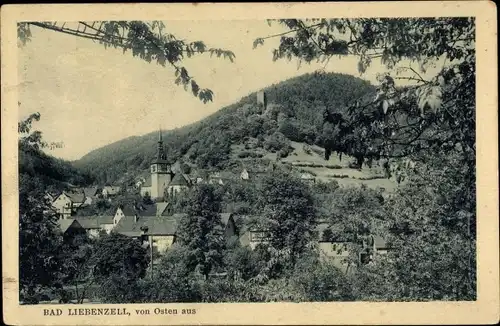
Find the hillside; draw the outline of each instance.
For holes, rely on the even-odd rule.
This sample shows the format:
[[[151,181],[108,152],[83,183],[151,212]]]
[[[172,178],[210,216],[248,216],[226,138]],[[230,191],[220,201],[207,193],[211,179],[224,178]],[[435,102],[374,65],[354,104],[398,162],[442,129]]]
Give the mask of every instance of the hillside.
[[[19,173],[21,186],[29,181],[30,184],[44,185],[49,192],[57,192],[64,189],[68,189],[74,186],[84,186],[90,184],[95,181],[90,175],[81,171],[73,166],[70,162],[56,158],[47,154],[25,141],[19,141]]]
[[[346,105],[361,97],[374,92],[374,86],[363,80],[349,75],[330,73],[312,73],[293,78],[265,88],[268,106],[266,110],[257,105],[256,93],[252,93],[239,101],[196,123],[177,129],[168,131],[163,134],[168,158],[173,162],[178,162],[186,169],[191,168],[213,170],[240,168],[249,159],[266,164],[277,159],[290,163],[301,160],[325,164],[337,164],[324,160],[321,150],[324,115],[326,108],[331,112],[342,112]],[[157,132],[141,136],[130,137],[95,150],[89,153],[74,163],[75,166],[96,176],[98,183],[131,182],[142,174],[146,176],[149,165],[155,154],[156,148]],[[352,176],[353,170],[336,171],[327,168],[330,175],[319,170],[313,171],[319,167],[303,168],[326,178],[344,173],[353,177],[368,178],[373,175],[372,171],[353,171],[359,175]],[[316,152],[306,154],[302,151],[303,143],[316,148]],[[349,161],[346,157],[342,163],[347,168]]]

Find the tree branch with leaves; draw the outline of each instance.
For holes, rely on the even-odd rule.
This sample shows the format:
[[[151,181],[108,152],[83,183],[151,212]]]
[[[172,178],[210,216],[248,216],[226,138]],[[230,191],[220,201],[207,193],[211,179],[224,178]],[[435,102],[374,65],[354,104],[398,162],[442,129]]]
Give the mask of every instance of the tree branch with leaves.
[[[27,22],[18,24],[18,39],[21,46],[25,45],[32,37],[31,28],[34,27],[74,36],[80,38],[88,39],[101,44],[106,48],[110,47],[123,49],[123,53],[130,51],[132,55],[149,63],[154,61],[159,65],[163,67],[171,66],[175,73],[175,84],[183,86],[185,90],[190,90],[195,97],[206,103],[213,100],[213,92],[209,89],[200,87],[194,78],[183,64],[183,60],[197,55],[208,54],[212,57],[223,58],[234,62],[235,54],[231,51],[225,49],[209,47],[202,41],[190,41],[179,39],[174,35],[167,32],[165,24],[160,21],[89,21],[79,21],[74,23],[59,22]]]

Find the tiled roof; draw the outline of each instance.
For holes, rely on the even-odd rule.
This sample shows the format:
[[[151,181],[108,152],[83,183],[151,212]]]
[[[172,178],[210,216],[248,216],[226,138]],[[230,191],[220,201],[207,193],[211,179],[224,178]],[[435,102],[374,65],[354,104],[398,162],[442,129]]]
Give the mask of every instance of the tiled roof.
[[[64,193],[70,198],[73,203],[83,203],[85,199],[85,195],[83,191],[81,190],[79,191],[65,191]]]
[[[81,227],[81,226],[78,221],[77,221],[74,219],[59,219],[58,222],[58,224],[62,232],[65,233],[71,226],[76,227]]]
[[[94,217],[76,217],[75,219],[79,222],[82,227],[86,229],[100,229],[100,225],[98,219]]]
[[[100,229],[103,224],[113,224],[113,216],[84,216],[80,217],[75,217],[75,218],[80,224],[83,228],[88,229]]]
[[[127,205],[125,206],[120,208],[125,216],[132,216],[132,217],[136,215],[136,211],[134,207],[129,205]]]
[[[156,216],[157,212],[157,208],[155,204],[149,205],[148,205],[141,204],[137,206],[137,213],[141,216]]]
[[[114,230],[118,233],[121,234],[128,236],[139,236],[142,234],[141,230],[137,228],[137,230],[135,227],[137,223],[135,221],[135,217],[133,216],[127,216],[127,215],[120,219]]]
[[[181,173],[177,173],[169,184],[168,186],[189,186],[189,180],[187,180],[185,176]]]
[[[150,216],[166,216],[166,209],[170,203],[160,202],[149,205],[141,204],[134,205],[136,206],[131,205],[127,205],[121,208],[124,215],[127,216],[134,216],[136,215],[145,217]]]
[[[167,208],[170,204],[167,202],[158,202],[160,203],[156,203],[156,216],[166,216],[166,210]]]
[[[230,218],[233,214],[231,213],[221,213],[220,216],[221,218],[221,222],[226,226]]]
[[[84,188],[83,191],[85,195],[85,197],[92,197],[96,196],[98,191],[98,187],[86,187],[88,188]]]
[[[121,219],[115,229],[117,233],[123,234],[129,236],[139,236],[143,234],[148,235],[175,235],[177,228],[178,224],[182,217],[183,216],[178,214],[171,217],[158,217],[154,216],[142,217],[138,217],[136,222],[134,217],[127,216]],[[140,229],[143,227],[144,231]]]

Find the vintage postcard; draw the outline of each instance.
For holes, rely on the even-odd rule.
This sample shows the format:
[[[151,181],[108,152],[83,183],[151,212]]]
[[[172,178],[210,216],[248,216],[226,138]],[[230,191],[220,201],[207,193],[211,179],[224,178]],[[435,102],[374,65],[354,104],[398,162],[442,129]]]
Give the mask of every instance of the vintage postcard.
[[[273,325],[478,324],[499,322],[499,263],[496,9],[492,1],[407,2],[324,3],[12,5],[1,8],[2,116],[2,235],[4,323],[15,325]]]

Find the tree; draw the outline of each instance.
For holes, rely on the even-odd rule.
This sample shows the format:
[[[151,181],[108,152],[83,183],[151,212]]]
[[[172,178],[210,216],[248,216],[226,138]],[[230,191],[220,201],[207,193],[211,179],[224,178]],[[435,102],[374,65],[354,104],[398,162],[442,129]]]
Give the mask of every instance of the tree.
[[[145,281],[146,288],[143,292],[145,296],[144,301],[149,302],[199,302],[202,300],[200,280],[196,276],[190,265],[190,261],[186,259],[191,253],[191,248],[184,246],[180,246],[177,242],[167,251],[160,261],[158,271],[153,279]]]
[[[303,299],[301,301],[319,302],[338,301],[350,301],[354,299],[351,286],[349,280],[339,269],[329,262],[321,262],[317,256],[305,257],[297,266],[291,278],[293,284],[297,291]]]
[[[179,245],[187,248],[186,263],[189,270],[193,271],[197,270],[207,278],[211,271],[222,264],[222,253],[224,246],[223,226],[220,218],[221,196],[216,191],[213,185],[201,184],[195,187],[188,195],[188,204],[186,210],[187,215],[180,222],[177,235],[177,241]]]
[[[60,250],[61,246],[62,235],[57,226],[57,218],[55,214],[51,212],[49,205],[44,197],[44,189],[43,185],[39,180],[30,178],[21,173],[19,177],[19,273],[20,301],[27,303],[37,303],[40,299],[40,293],[44,290],[61,287],[60,276],[62,263],[58,258],[58,254]]]
[[[67,286],[74,286],[75,294],[74,298],[77,303],[82,303],[86,296],[89,284],[91,282],[92,272],[91,266],[92,256],[94,253],[94,243],[87,235],[84,229],[79,231],[64,235],[62,249],[60,255],[60,260],[64,262],[62,268],[63,272],[61,282]],[[61,291],[61,299],[69,297],[65,291]]]
[[[359,57],[358,69],[362,74],[373,60],[378,58],[389,68],[395,68],[395,75],[381,75],[377,94],[367,94],[364,98],[354,101],[346,114],[334,116],[333,112],[325,116],[325,123],[333,124],[339,128],[339,134],[327,143],[326,159],[332,150],[354,156],[362,163],[366,157],[402,157],[425,151],[446,151],[460,145],[464,162],[470,165],[474,163],[475,139],[475,52],[474,43],[475,23],[474,18],[384,18],[380,19],[360,18],[356,19],[319,19],[305,20],[289,19],[276,21],[288,29],[287,35],[282,34],[279,48],[273,51],[273,60],[296,58],[300,61],[309,62],[315,60],[326,61],[334,55],[355,55]],[[445,62],[436,76],[430,80],[425,80],[416,69],[410,66],[396,66],[404,60],[417,63],[421,71],[441,60]],[[414,82],[414,87],[400,87],[395,84],[399,79]],[[279,36],[272,35],[255,41],[255,47],[263,43],[265,39]]]
[[[358,69],[363,74],[374,58],[380,58],[382,63],[394,72],[380,76],[377,91],[353,102],[344,112],[332,112],[331,108],[325,112],[323,137],[326,160],[333,151],[354,156],[361,165],[368,159],[388,158],[387,172],[398,171],[398,180],[406,176],[412,180],[399,190],[395,200],[387,204],[391,225],[389,234],[395,248],[385,263],[383,259],[369,268],[373,279],[379,281],[368,296],[397,300],[473,299],[475,295],[475,209],[476,205],[475,190],[475,20],[465,18],[402,18],[378,19],[366,18],[352,19],[278,20],[289,30],[272,56],[275,60],[296,58],[300,61],[327,60],[334,55],[356,55],[359,59]],[[429,65],[442,67],[433,78],[427,79],[421,75]],[[413,84],[402,87],[396,83],[402,80]],[[264,40],[259,38],[254,45],[262,44]]]
[[[46,187],[41,178],[30,173],[37,168],[37,160],[44,155],[40,149],[48,145],[42,139],[40,131],[31,132],[33,122],[40,120],[40,115],[37,113],[18,123],[19,139],[19,149],[20,153],[19,160],[19,273],[20,301],[27,303],[37,303],[40,299],[41,292],[48,289],[62,287],[60,280],[62,263],[58,258],[62,243],[62,235],[58,227],[56,214],[52,210],[49,202],[45,196]]]
[[[23,46],[32,38],[31,28],[35,27],[71,35],[76,37],[88,39],[101,44],[106,48],[111,47],[122,49],[124,53],[130,51],[132,55],[148,62],[154,61],[162,67],[170,66],[175,70],[176,85],[181,85],[186,89],[190,89],[193,95],[205,103],[212,100],[213,92],[209,89],[202,89],[182,64],[183,59],[206,53],[211,56],[222,57],[233,62],[235,57],[233,52],[218,48],[210,48],[201,41],[195,41],[191,42],[179,39],[172,34],[167,32],[164,23],[160,21],[92,21],[88,22],[79,21],[74,23],[58,22],[28,22],[18,23],[17,29],[19,42]]]
[[[262,181],[260,204],[263,209],[264,215],[267,221],[270,240],[269,243],[274,256],[277,260],[277,265],[287,268],[293,267],[298,255],[304,252],[307,248],[309,243],[312,239],[313,224],[315,217],[315,210],[313,198],[307,185],[291,175],[284,172],[278,172],[278,173],[268,176]]]
[[[149,262],[148,250],[137,240],[115,233],[110,234],[99,238],[95,245],[93,254],[88,265],[92,275],[88,283],[94,283],[99,285],[102,290],[98,294],[103,301],[114,303],[132,302],[135,297],[133,292],[138,286],[137,282],[145,276]]]

